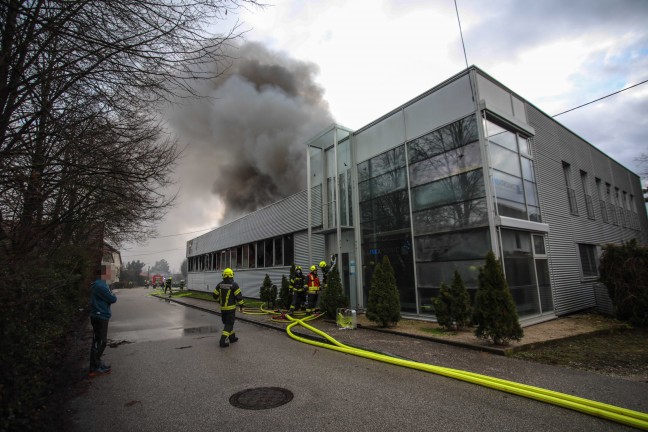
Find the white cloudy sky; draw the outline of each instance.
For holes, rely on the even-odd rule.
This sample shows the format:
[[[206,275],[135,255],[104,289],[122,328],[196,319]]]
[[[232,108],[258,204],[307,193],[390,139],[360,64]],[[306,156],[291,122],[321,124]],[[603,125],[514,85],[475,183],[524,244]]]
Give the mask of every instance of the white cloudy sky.
[[[313,66],[315,82],[320,86],[332,117],[338,124],[357,129],[464,69],[465,63],[453,0],[271,0],[272,5],[262,9],[240,10],[238,14],[227,14],[230,20],[239,19],[247,32],[244,37],[284,57]],[[648,79],[648,0],[457,0],[465,44],[468,63],[479,67],[548,114],[553,115]],[[192,158],[192,139],[187,139],[188,153],[178,170],[178,204],[158,226],[160,237],[142,245],[123,245],[121,254],[124,261],[139,260],[151,265],[164,257],[176,271],[184,258],[186,241],[220,224],[225,211],[219,198],[211,192],[213,182],[208,178],[187,175],[198,156]],[[642,171],[635,158],[648,151],[648,83],[555,118],[560,122],[622,164],[636,172]],[[226,22],[215,26],[224,31]]]

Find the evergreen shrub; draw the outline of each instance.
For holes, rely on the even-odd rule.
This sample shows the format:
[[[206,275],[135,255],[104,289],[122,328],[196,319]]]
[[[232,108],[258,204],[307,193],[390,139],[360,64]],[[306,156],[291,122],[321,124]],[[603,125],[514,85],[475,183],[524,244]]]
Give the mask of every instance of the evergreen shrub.
[[[648,326],[648,247],[638,245],[637,241],[633,239],[627,243],[620,246],[610,244],[603,247],[603,253],[601,257],[599,266],[600,280],[607,288],[614,307],[616,318],[630,323],[637,326]]]
[[[463,328],[470,325],[472,313],[470,303],[470,297],[463,281],[458,271],[455,269],[452,285],[449,287],[442,282],[439,296],[432,299],[432,303],[434,307],[438,323],[442,326],[449,330],[455,330]]]
[[[337,308],[345,308],[348,304],[348,300],[344,294],[342,288],[341,280],[337,266],[328,273],[327,284],[322,290],[320,297],[320,309],[324,312],[326,317],[333,319],[336,319]]]
[[[384,256],[382,263],[377,263],[371,279],[371,286],[368,295],[366,317],[370,320],[377,323],[382,327],[386,327],[392,323],[396,323],[401,320],[400,309],[400,298],[393,269],[387,256]]]
[[[499,261],[498,261],[492,251],[486,255],[486,262],[484,267],[480,268],[478,280],[478,289],[476,293],[474,306],[473,321],[477,328],[474,332],[476,336],[493,342],[497,345],[507,344],[511,340],[520,340],[523,336],[523,331],[519,323],[516,306],[510,292]]]

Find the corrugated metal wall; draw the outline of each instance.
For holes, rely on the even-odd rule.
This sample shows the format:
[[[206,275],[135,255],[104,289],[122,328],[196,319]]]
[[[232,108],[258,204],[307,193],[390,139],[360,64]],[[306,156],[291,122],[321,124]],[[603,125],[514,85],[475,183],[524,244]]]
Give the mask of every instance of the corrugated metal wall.
[[[307,229],[307,191],[304,190],[264,208],[256,211],[230,223],[189,241],[187,249],[187,256],[193,256],[247,243],[282,235]]]
[[[562,315],[599,305],[604,309],[609,308],[606,290],[596,289],[597,280],[582,278],[578,250],[578,243],[601,245],[608,243],[619,243],[634,238],[645,245],[647,238],[645,209],[639,215],[643,227],[642,231],[603,222],[596,189],[595,178],[634,195],[636,200],[641,197],[638,190],[640,186],[639,178],[567,129],[531,105],[527,105],[529,124],[537,130],[533,142],[538,191],[542,212],[543,221],[551,226],[548,238],[551,280],[556,314]],[[563,161],[569,163],[571,168],[571,183],[577,198],[578,216],[572,215],[570,211],[563,170]],[[580,174],[581,170],[587,173],[587,182],[594,206],[594,220],[588,218]]]
[[[307,192],[302,191],[272,205],[259,210],[193,240],[191,246],[192,256],[216,251],[229,247],[282,235],[293,233],[294,242],[295,262],[303,267],[306,273],[311,264],[308,260],[307,203]],[[235,269],[235,278],[245,297],[259,298],[259,291],[266,274],[279,289],[282,275],[289,276],[290,266],[282,266],[257,269]],[[187,287],[194,290],[211,292],[222,279],[220,271],[190,272],[187,278]],[[323,235],[313,235],[312,254],[315,263],[324,259],[325,253]],[[314,214],[320,217],[314,217],[314,226],[321,226],[321,204],[312,206]],[[312,189],[313,203],[321,203],[321,185]]]

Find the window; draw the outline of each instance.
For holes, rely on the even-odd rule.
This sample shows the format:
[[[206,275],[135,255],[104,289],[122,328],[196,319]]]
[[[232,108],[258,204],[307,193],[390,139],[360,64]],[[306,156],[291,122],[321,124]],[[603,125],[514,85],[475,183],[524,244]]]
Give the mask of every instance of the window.
[[[242,261],[242,267],[244,268],[248,268],[249,266],[249,246],[250,245],[246,244],[242,246],[242,255],[241,253]]]
[[[533,161],[530,157],[530,140],[514,132],[510,131],[488,119],[484,118],[484,127],[487,137],[494,196],[497,206],[497,213],[502,216],[541,222],[541,217]]]
[[[582,272],[584,278],[598,277],[597,262],[597,249],[595,245],[585,244],[578,244]]]
[[[578,215],[578,210],[576,200],[575,192],[572,186],[571,179],[571,165],[563,161],[562,166],[563,164],[563,170],[567,192],[569,207],[571,215]]]
[[[265,240],[265,266],[268,267],[272,267],[273,265],[273,240],[269,239],[270,240]]]
[[[236,261],[235,259],[236,264],[236,268],[240,268],[242,267],[243,259],[243,248],[240,246],[235,249],[236,253]]]
[[[587,214],[589,219],[594,219],[594,212],[591,194],[590,194],[588,181],[587,180],[587,173],[581,170],[580,172],[581,182],[585,199],[586,205]]]
[[[634,197],[635,196],[631,195],[629,197],[629,208],[632,215],[633,225],[632,227],[635,229],[639,229],[637,211],[635,204]]]
[[[615,208],[613,202],[613,198],[611,192],[611,186],[608,182],[605,185],[605,190],[607,206],[608,210],[607,212],[612,224],[617,225],[617,222]]]
[[[294,243],[292,235],[288,235],[284,237],[283,251],[284,249],[284,265],[292,265],[294,262]]]
[[[623,205],[621,201],[619,188],[615,188],[615,203],[618,217],[619,225],[624,226],[626,226],[626,223],[623,210]]]
[[[265,266],[264,253],[264,243],[263,241],[259,241],[256,245],[257,259],[257,268],[261,268]]]
[[[280,266],[284,264],[283,261],[283,242],[281,237],[274,239],[274,250],[275,254],[274,265],[276,266]]]
[[[532,238],[533,236],[534,251],[535,255],[546,255],[544,236],[540,235],[533,235]]]
[[[256,252],[256,243],[250,243],[249,246],[249,258],[248,262],[249,264],[249,268],[255,268],[256,264],[257,255]]]
[[[603,222],[608,223],[609,221],[607,213],[607,210],[602,187],[602,183],[600,179],[599,178],[595,178],[596,187],[598,196],[601,215]]]

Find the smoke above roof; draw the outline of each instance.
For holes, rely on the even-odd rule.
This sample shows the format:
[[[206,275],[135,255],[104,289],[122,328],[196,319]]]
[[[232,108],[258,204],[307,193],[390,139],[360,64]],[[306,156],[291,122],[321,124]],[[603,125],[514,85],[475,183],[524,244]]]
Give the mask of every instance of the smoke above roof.
[[[176,106],[171,116],[171,123],[183,140],[188,142],[183,160],[177,171],[185,203],[207,193],[216,194],[225,207],[223,222],[229,221],[304,189],[306,185],[306,141],[334,121],[321,88],[313,80],[318,70],[316,65],[291,58],[285,54],[272,51],[258,43],[246,43],[226,53],[231,59],[227,69],[216,79],[193,82],[194,92],[206,97]]]

